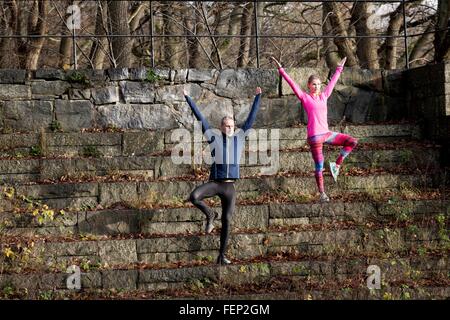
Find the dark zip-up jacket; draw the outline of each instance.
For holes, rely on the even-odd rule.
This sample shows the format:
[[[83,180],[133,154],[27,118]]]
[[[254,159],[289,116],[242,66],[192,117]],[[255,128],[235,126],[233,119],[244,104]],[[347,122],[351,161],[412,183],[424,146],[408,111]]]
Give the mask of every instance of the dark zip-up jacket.
[[[185,96],[186,100],[191,108],[197,120],[201,122],[202,126],[202,131],[205,135],[211,148],[211,155],[214,161],[211,166],[210,176],[210,180],[240,179],[239,166],[240,159],[245,143],[245,138],[253,125],[256,118],[257,111],[259,110],[261,94],[257,94],[254,99],[251,110],[242,128],[237,130],[230,138],[220,131],[213,129],[211,129],[206,119],[201,113],[193,100],[189,96]]]

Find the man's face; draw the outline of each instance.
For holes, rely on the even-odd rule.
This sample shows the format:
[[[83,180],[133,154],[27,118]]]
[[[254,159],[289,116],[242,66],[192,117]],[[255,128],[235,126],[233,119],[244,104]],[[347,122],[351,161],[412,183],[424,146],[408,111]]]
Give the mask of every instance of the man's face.
[[[228,136],[232,136],[234,133],[234,121],[230,119],[226,119],[222,122],[221,129],[221,130],[224,134]]]

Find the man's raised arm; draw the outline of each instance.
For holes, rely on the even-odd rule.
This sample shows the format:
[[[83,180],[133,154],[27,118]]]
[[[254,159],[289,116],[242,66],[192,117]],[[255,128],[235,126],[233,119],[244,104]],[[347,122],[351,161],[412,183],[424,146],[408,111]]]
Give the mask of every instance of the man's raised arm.
[[[202,123],[202,132],[204,133],[208,130],[210,129],[209,125],[206,119],[201,113],[195,103],[191,98],[185,91],[184,94],[185,98],[191,109],[196,119]]]
[[[259,109],[261,96],[262,91],[260,87],[257,87],[256,90],[256,96],[255,96],[251,110],[242,128],[245,134],[245,132],[252,127],[256,118],[256,115]]]

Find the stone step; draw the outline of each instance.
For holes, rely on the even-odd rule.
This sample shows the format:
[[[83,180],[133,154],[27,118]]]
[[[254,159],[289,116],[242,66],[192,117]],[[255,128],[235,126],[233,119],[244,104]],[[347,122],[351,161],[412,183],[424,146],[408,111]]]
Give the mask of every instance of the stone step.
[[[81,156],[88,154],[107,156],[131,156],[146,155],[170,150],[179,143],[180,135],[185,139],[189,138],[193,141],[193,132],[185,129],[180,129],[184,131],[169,130],[165,131],[143,131],[103,132],[86,132],[60,133],[56,132],[30,133],[20,133],[0,134],[0,157],[11,157],[35,155],[43,155],[51,157],[70,156]],[[418,125],[409,123],[399,124],[351,125],[339,126],[331,126],[330,130],[349,134],[358,139],[360,143],[368,142],[372,143],[395,142],[399,140],[416,140],[421,138],[421,130]],[[271,128],[263,129],[257,129],[258,137],[250,136],[247,145],[251,145],[251,141],[261,141],[263,136],[268,141],[269,147],[272,140],[277,141],[280,149],[295,148],[306,146],[306,126],[300,127],[275,129]]]
[[[405,221],[396,222],[394,217],[390,222],[378,222],[353,224],[336,222],[332,224],[316,224],[308,227],[272,228],[264,230],[239,231],[231,233],[227,255],[234,260],[243,260],[254,259],[261,256],[285,254],[330,255],[343,255],[369,253],[384,253],[387,248],[394,252],[429,249],[437,250],[441,248],[448,252],[448,240],[445,236],[447,222],[438,205],[433,214],[430,209],[423,209],[425,213],[416,213],[416,217]],[[218,254],[220,233],[216,230],[213,234],[190,234],[186,232],[176,235],[164,234],[162,229],[158,234],[150,235],[139,234],[135,235],[121,235],[117,237],[99,237],[81,234],[74,237],[58,237],[54,235],[43,237],[14,236],[10,238],[4,234],[2,238],[2,251],[7,253],[7,248],[12,248],[13,254],[10,261],[7,255],[3,256],[4,270],[14,270],[14,260],[19,261],[25,260],[30,262],[25,264],[32,268],[48,268],[52,269],[65,268],[71,264],[87,263],[94,265],[118,266],[135,263],[152,264],[214,262]],[[12,263],[8,269],[7,262]],[[443,216],[444,222],[439,221]]]
[[[208,285],[204,291],[193,285],[183,290],[176,290],[171,294],[168,290],[164,290],[164,295],[160,292],[153,292],[141,290],[119,290],[109,289],[83,290],[82,292],[52,291],[49,299],[49,291],[39,292],[33,295],[36,299],[49,300],[69,300],[82,299],[91,300],[114,299],[141,300],[146,299],[154,301],[171,299],[172,300],[193,300],[214,301],[220,305],[220,301],[227,306],[231,300],[238,304],[241,300],[268,301],[281,300],[285,301],[292,300],[298,301],[305,300],[427,300],[448,299],[448,289],[444,286],[435,285],[417,288],[410,288],[405,284],[397,284],[389,286],[382,290],[369,290],[365,287],[349,287],[340,282],[332,282],[332,284],[341,289],[303,288],[300,283],[294,292],[292,286],[286,284],[283,288],[269,289],[266,284],[255,286],[247,290],[241,286],[231,288],[238,293],[234,294],[229,294],[230,286],[221,287],[222,291],[214,290],[214,294]],[[249,306],[249,312],[262,313],[266,306],[273,303],[264,303],[262,308],[257,304],[252,310]],[[171,311],[179,315],[181,307],[185,308],[192,305],[183,301],[182,306]],[[14,297],[30,298],[29,294],[23,296],[15,294]],[[271,283],[279,284],[281,280],[275,279]],[[199,284],[200,288],[204,288],[204,284]]]
[[[206,223],[203,213],[195,207],[150,209],[118,209],[71,212],[65,212],[63,216],[57,212],[51,217],[46,217],[41,214],[34,216],[30,210],[20,214],[11,212],[0,214],[0,230],[3,235],[26,236],[62,236],[79,238],[87,235],[95,237],[144,234],[148,236],[202,234]],[[321,204],[309,201],[305,203],[295,203],[293,198],[284,204],[274,200],[266,200],[262,203],[257,205],[237,205],[232,219],[231,230],[235,232],[244,232],[241,230],[250,230],[269,231],[278,228],[289,228],[293,226],[301,226],[305,228],[311,228],[340,223],[360,224],[369,221],[377,220],[386,222],[393,220],[404,221],[420,217],[428,217],[440,214],[450,214],[450,202],[443,200],[446,196],[441,196],[433,200],[405,200],[394,196],[389,200],[381,199],[377,201],[366,199],[339,200]],[[215,223],[216,230],[221,229],[221,210],[219,206],[211,207],[218,212],[219,216]]]
[[[229,289],[245,286],[249,289],[266,288],[262,292],[269,293],[283,287],[283,283],[289,284],[290,292],[302,292],[306,289],[315,296],[308,297],[318,299],[338,289],[347,288],[340,297],[352,297],[351,291],[365,288],[364,297],[380,297],[367,288],[366,279],[368,265],[377,265],[380,269],[383,295],[379,298],[390,299],[394,298],[393,294],[403,295],[407,299],[419,299],[429,288],[431,297],[448,299],[450,292],[446,275],[448,271],[448,257],[425,254],[421,257],[417,256],[382,258],[364,256],[321,259],[313,258],[278,261],[265,260],[235,264],[223,267],[212,265],[190,266],[160,269],[131,268],[113,269],[93,269],[83,270],[80,276],[83,292],[94,291],[98,293],[102,290],[129,291],[154,292],[167,297],[202,296],[207,292],[216,294],[216,298],[234,291]],[[67,288],[67,278],[71,275],[64,272],[33,272],[26,274],[0,274],[0,287],[12,290],[27,289],[27,294],[34,298],[44,291],[69,295],[75,292]],[[409,287],[414,283],[413,289]],[[317,293],[323,292],[323,296]]]
[[[139,180],[120,182],[97,181],[91,182],[81,182],[25,184],[14,184],[16,195],[23,195],[35,201],[43,201],[52,209],[67,209],[71,211],[82,211],[91,210],[98,207],[107,208],[119,203],[135,208],[145,208],[165,205],[169,206],[180,205],[186,200],[193,189],[206,181],[202,180],[192,180],[180,178],[174,180],[160,181],[147,181]],[[441,177],[439,173],[428,172],[424,173],[396,174],[380,170],[374,174],[368,173],[340,176],[336,184],[328,174],[324,178],[327,193],[331,196],[339,195],[345,192],[354,192],[372,194],[379,194],[389,189],[412,189],[417,188],[439,186]],[[236,189],[240,199],[252,199],[266,193],[277,193],[282,192],[310,194],[316,192],[316,185],[315,178],[311,175],[301,175],[293,173],[286,173],[282,175],[240,179],[236,184]],[[1,198],[0,205],[3,211],[11,210],[11,203]]]
[[[377,204],[351,202],[347,203],[318,205],[304,204],[268,204],[269,219],[287,219],[328,217],[338,222],[342,217],[359,222],[357,227],[342,228],[335,222],[333,229],[307,230],[290,229],[284,231],[268,230],[264,232],[238,232],[231,235],[228,253],[234,264],[220,269],[214,265],[219,243],[218,232],[210,235],[164,235],[149,237],[106,239],[97,239],[89,237],[81,241],[66,240],[50,237],[43,242],[37,239],[28,254],[26,237],[14,237],[13,242],[19,240],[20,252],[10,260],[3,256],[4,273],[0,275],[0,287],[27,288],[31,294],[40,290],[60,290],[66,293],[66,280],[68,276],[65,271],[69,265],[77,265],[83,268],[82,278],[83,288],[98,290],[142,290],[150,292],[167,289],[178,290],[193,286],[203,287],[213,283],[224,285],[252,285],[269,281],[282,277],[292,282],[298,280],[324,279],[345,281],[351,275],[365,277],[367,266],[373,264],[380,266],[384,277],[390,277],[383,281],[384,288],[394,287],[404,276],[407,284],[414,280],[415,286],[422,275],[433,279],[446,277],[448,270],[448,243],[442,237],[442,226],[438,228],[434,222],[436,214],[442,214],[444,209],[449,209],[448,202],[434,201],[411,201],[411,207],[401,201],[391,200],[391,203]],[[410,217],[423,216],[433,219],[419,225],[414,223],[404,226],[393,226],[383,222],[380,227],[366,226],[374,221],[374,213],[381,219],[399,220],[407,207]],[[184,222],[182,209],[156,209],[150,220],[167,222],[173,220]],[[274,261],[269,258],[287,254],[302,258],[292,261]],[[248,212],[238,211],[235,216],[255,214],[255,206],[247,206]],[[2,235],[2,253],[9,243],[8,238]],[[325,261],[323,257],[350,259],[345,261]],[[7,274],[14,271],[21,272],[24,268],[32,268],[24,274]],[[190,218],[199,214],[191,209]],[[419,252],[419,256],[412,254],[408,252]],[[48,268],[57,272],[47,273]],[[125,210],[126,214],[132,214],[131,210]],[[441,287],[449,287],[446,281]],[[352,260],[356,256],[365,257]],[[173,263],[179,264],[175,269]],[[261,262],[252,263],[255,259]]]
[[[172,293],[168,290],[164,290],[164,294],[140,290],[126,290],[117,292],[113,289],[87,290],[82,293],[71,294],[66,291],[54,292],[52,298],[56,300],[82,296],[86,299],[140,299],[162,300],[171,299],[188,299],[227,301],[223,303],[228,305],[229,301],[252,300],[258,301],[263,300],[375,300],[441,300],[448,299],[450,291],[444,282],[422,287],[410,287],[404,283],[387,285],[381,290],[369,290],[366,284],[362,284],[358,287],[348,285],[349,282],[362,281],[358,278],[347,278],[340,281],[328,281],[329,284],[338,289],[316,288],[311,288],[313,282],[309,283],[295,279],[282,278],[272,278],[270,282],[252,286],[246,290],[244,286],[219,286],[218,290],[213,290],[217,284],[213,284],[211,289],[208,281],[205,286],[201,281],[186,286],[184,290],[177,289]],[[253,312],[262,312],[260,308],[256,307]],[[229,294],[230,288],[237,294]],[[47,297],[44,292],[41,297]],[[292,288],[295,283],[295,289]],[[39,298],[39,294],[35,295]]]
[[[34,159],[0,159],[0,178],[4,183],[35,182],[46,180],[58,180],[64,177],[78,177],[82,176],[89,177],[115,175],[123,175],[136,176],[151,179],[171,178],[184,175],[194,175],[196,170],[208,171],[209,167],[203,160],[201,165],[193,165],[193,159],[187,159],[189,164],[175,164],[172,156],[141,156],[125,157],[120,156],[116,157],[88,158],[60,158],[54,159],[50,158]],[[372,150],[355,150],[346,160],[343,170],[354,167],[366,169],[371,168],[384,168],[388,169],[402,165],[409,168],[439,168],[439,148],[420,145],[402,147],[382,145],[380,149]],[[315,169],[310,151],[280,151],[278,155],[272,153],[261,155],[256,152],[247,154],[242,158],[241,175],[246,176],[258,174],[273,175],[281,171],[290,171],[311,172]],[[334,147],[324,150],[325,159],[333,160],[339,155],[339,149]]]

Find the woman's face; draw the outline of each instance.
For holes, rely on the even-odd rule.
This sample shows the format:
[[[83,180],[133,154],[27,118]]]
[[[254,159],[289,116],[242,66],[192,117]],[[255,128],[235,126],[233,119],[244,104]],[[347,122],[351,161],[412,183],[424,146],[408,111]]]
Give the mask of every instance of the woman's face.
[[[319,93],[321,90],[321,83],[320,79],[314,79],[313,81],[308,83],[308,87],[311,93]]]

